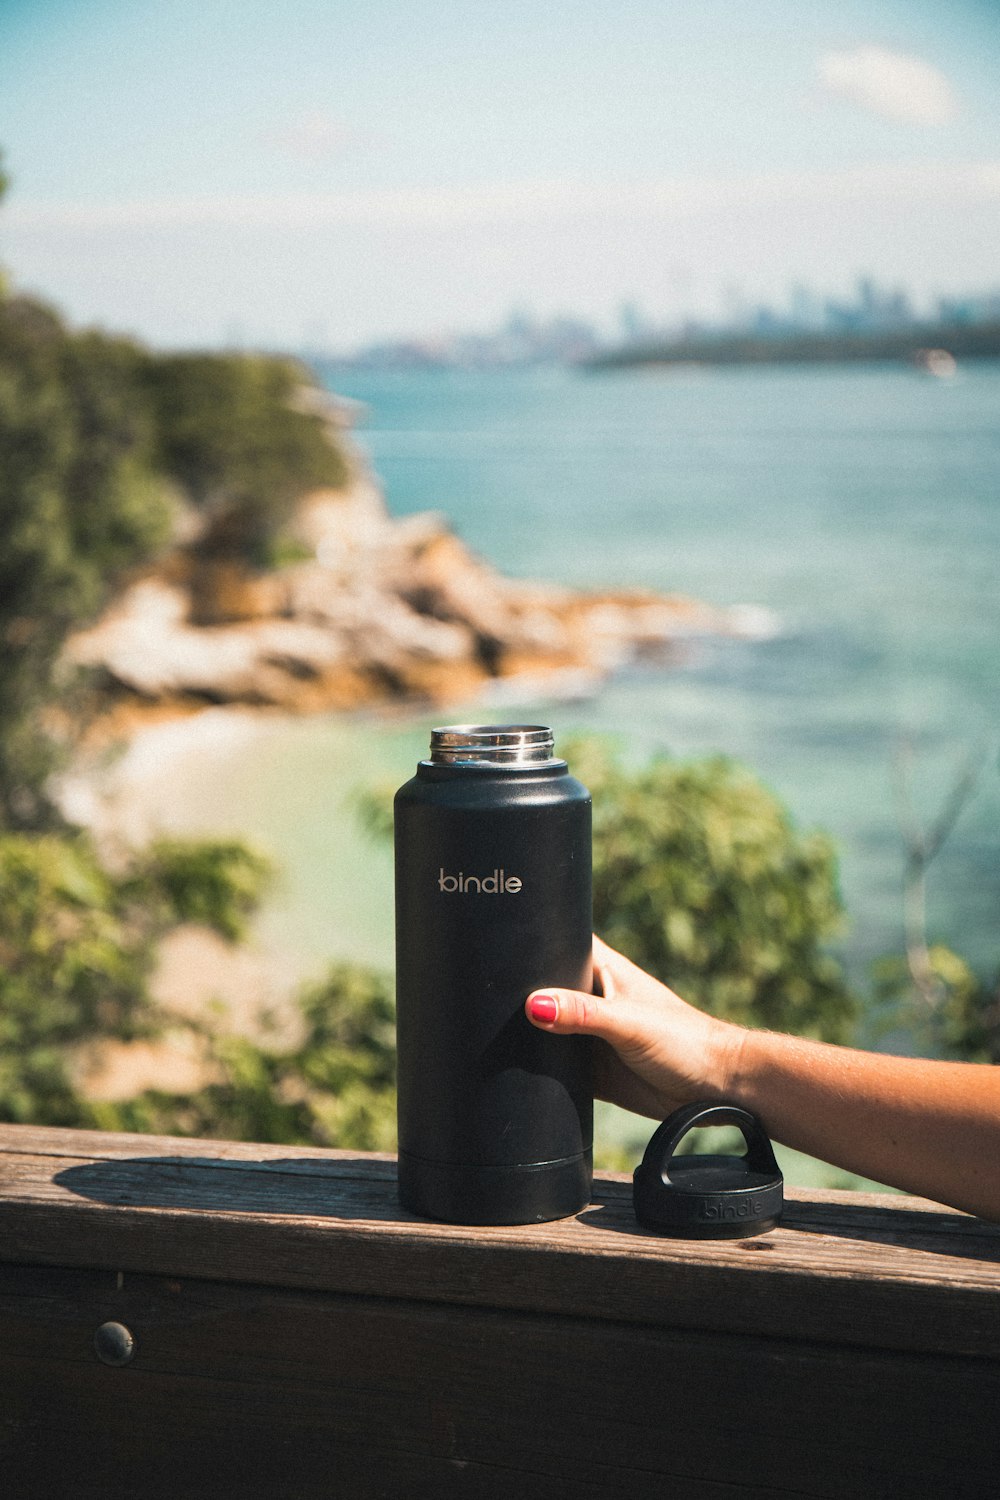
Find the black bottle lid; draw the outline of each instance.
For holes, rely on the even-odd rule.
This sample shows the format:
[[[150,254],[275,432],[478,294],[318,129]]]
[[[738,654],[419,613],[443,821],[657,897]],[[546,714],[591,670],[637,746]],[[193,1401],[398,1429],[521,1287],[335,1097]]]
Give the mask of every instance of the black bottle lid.
[[[745,1238],[774,1229],[783,1208],[783,1178],[768,1137],[757,1116],[737,1105],[725,1103],[693,1103],[675,1111],[656,1130],[634,1175],[633,1200],[637,1220],[664,1235],[693,1238]],[[677,1147],[693,1127],[733,1125],[741,1130],[747,1145],[746,1155],[675,1154]]]

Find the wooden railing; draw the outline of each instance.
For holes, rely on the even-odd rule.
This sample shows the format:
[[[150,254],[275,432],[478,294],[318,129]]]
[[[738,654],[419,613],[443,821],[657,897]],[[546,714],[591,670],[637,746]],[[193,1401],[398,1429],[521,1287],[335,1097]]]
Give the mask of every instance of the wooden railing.
[[[599,1177],[592,1206],[573,1220],[522,1228],[460,1229],[413,1219],[397,1206],[392,1158],[342,1152],[0,1126],[0,1495],[6,1500],[67,1497],[451,1497],[650,1496],[992,1497],[1000,1492],[1000,1229],[912,1198],[790,1190],[782,1226],[758,1240],[699,1243],[657,1238],[634,1223],[628,1179]]]

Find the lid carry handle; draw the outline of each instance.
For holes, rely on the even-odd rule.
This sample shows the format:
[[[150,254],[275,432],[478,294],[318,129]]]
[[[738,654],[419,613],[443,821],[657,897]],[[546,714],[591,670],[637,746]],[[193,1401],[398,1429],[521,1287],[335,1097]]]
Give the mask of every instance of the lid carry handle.
[[[748,1169],[759,1172],[778,1173],[779,1169],[770,1140],[759,1119],[752,1113],[736,1105],[725,1103],[705,1103],[701,1102],[680,1108],[661,1124],[648,1142],[641,1167],[644,1174],[657,1169],[662,1180],[666,1182],[669,1165],[684,1137],[694,1128],[731,1125],[738,1128],[743,1135],[747,1148],[746,1158]]]

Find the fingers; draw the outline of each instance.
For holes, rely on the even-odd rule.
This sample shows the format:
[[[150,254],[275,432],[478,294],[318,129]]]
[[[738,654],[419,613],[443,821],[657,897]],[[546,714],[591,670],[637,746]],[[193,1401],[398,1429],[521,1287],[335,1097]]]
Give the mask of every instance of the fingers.
[[[615,990],[624,993],[637,986],[642,987],[659,984],[623,954],[613,948],[595,934],[593,938],[593,955],[596,985],[600,992],[607,994]]]

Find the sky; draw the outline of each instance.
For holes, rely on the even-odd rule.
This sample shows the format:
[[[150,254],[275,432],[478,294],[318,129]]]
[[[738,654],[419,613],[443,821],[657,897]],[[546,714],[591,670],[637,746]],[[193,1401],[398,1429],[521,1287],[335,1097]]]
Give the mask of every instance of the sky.
[[[162,348],[229,344],[346,350],[377,339],[495,327],[517,306],[541,316],[576,313],[610,328],[622,302],[634,301],[657,323],[786,298],[795,282],[844,296],[861,274],[908,286],[919,301],[1000,285],[1000,4],[986,0],[592,0],[74,0],[0,0],[0,139],[12,185],[0,212],[0,261],[16,285],[52,300],[75,322],[129,331]]]

